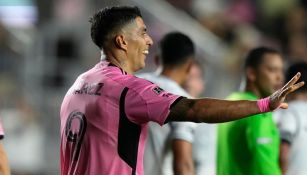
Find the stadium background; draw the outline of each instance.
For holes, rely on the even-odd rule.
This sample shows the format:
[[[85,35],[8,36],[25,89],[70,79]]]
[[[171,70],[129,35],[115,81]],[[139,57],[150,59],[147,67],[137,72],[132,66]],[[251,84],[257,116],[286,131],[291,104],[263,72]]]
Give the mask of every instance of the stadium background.
[[[4,142],[13,175],[55,175],[59,173],[59,110],[62,99],[67,89],[78,74],[88,69],[98,61],[100,56],[98,48],[91,42],[89,31],[89,18],[94,11],[106,6],[117,5],[136,5],[140,7],[149,33],[155,42],[146,61],[148,66],[143,71],[152,71],[156,68],[154,64],[153,57],[157,50],[156,44],[165,33],[174,30],[184,32],[192,38],[197,46],[197,56],[205,70],[206,88],[205,96],[223,98],[240,87],[242,59],[248,50],[256,46],[263,45],[270,46],[280,49],[284,55],[287,64],[301,60],[307,61],[307,0],[128,0],[4,0],[0,0],[0,114],[6,134]]]

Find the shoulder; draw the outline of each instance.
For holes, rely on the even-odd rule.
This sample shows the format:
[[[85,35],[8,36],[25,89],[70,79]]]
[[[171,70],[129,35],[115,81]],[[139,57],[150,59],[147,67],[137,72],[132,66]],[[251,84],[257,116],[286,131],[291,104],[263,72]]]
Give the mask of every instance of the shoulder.
[[[288,108],[286,110],[282,110],[282,109],[276,111],[274,114],[275,115],[279,117],[284,117],[290,115],[294,115],[298,116],[303,115],[304,117],[307,112],[307,102],[301,101],[295,101],[287,103],[289,104]]]
[[[153,73],[154,72],[150,73],[146,72],[148,73],[142,73],[134,75],[139,78],[142,78],[147,80],[151,80],[156,78],[157,76]]]
[[[305,101],[292,101],[294,102],[289,102],[289,106],[288,109],[290,110],[303,111],[307,111],[307,102]]]
[[[155,84],[164,90],[172,93],[177,95],[184,96],[190,98],[191,98],[189,95],[179,84],[172,80],[166,77],[157,75],[153,73],[143,73],[145,74],[140,74],[139,78],[140,77],[141,77]]]
[[[141,90],[142,89],[157,86],[152,82],[143,78],[140,78],[136,76],[132,75],[127,75],[123,77],[123,81],[124,85],[130,89],[137,91]]]
[[[307,123],[306,116],[305,118],[307,111],[307,103],[302,101],[292,101],[294,102],[289,102],[289,105],[287,110],[283,110],[281,109],[274,112],[274,117],[278,124],[289,125],[292,123],[299,123],[300,120],[302,125],[303,122]]]

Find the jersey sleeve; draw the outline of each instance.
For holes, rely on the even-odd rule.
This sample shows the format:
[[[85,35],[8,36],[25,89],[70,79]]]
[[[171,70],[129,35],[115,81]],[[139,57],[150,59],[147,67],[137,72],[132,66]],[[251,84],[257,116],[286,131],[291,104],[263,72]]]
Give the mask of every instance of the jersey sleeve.
[[[295,116],[291,110],[286,110],[288,111],[283,110],[285,111],[281,111],[277,114],[279,118],[279,128],[281,140],[289,143],[290,144],[293,142],[295,135],[296,134],[298,125],[297,124],[298,120],[295,117]]]
[[[135,77],[130,79],[129,83],[126,86],[128,89],[125,101],[125,109],[128,119],[138,124],[142,124],[146,123],[150,121],[156,122],[163,126],[172,106],[176,104],[179,100],[183,98],[182,96],[175,95],[164,90],[158,86],[146,80],[139,78]]]
[[[248,119],[248,123],[246,131],[247,147],[248,147],[253,164],[252,163],[253,175],[264,174],[279,174],[279,168],[277,163],[278,155],[279,140],[278,137],[278,131],[275,127],[272,119],[269,113],[261,114],[253,116]]]
[[[170,124],[172,129],[171,132],[171,139],[176,139],[183,140],[188,142],[193,143],[194,140],[195,130],[197,126],[197,124],[192,122],[171,122]]]

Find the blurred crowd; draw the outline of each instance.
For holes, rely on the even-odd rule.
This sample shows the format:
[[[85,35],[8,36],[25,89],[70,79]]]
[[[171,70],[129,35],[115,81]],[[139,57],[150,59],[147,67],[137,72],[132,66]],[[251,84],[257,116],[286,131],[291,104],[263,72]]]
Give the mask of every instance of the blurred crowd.
[[[5,131],[5,138],[2,142],[7,153],[12,173],[17,175],[58,174],[59,170],[59,114],[60,104],[67,89],[78,74],[86,70],[96,63],[100,57],[98,50],[90,41],[88,17],[96,10],[106,6],[115,5],[139,5],[138,0],[120,0],[116,1],[110,0],[52,0],[48,1],[30,0],[0,0],[0,115]],[[197,94],[215,97],[225,97],[229,92],[239,88],[242,71],[243,58],[250,49],[260,45],[273,47],[280,50],[287,64],[303,61],[307,62],[307,0],[302,0],[159,0],[154,3],[167,4],[190,17],[193,21],[198,23],[205,29],[218,38],[227,49],[220,65],[214,65],[214,57],[200,55],[198,61],[204,70],[202,74],[206,77],[206,93],[202,92]],[[163,25],[162,20],[152,15],[155,9],[141,7],[142,12],[150,34],[155,42],[159,41],[164,34],[172,30],[181,30],[167,25]],[[230,73],[233,78],[228,81],[215,83],[223,93],[217,92],[210,81],[219,81],[212,72],[206,73],[210,66],[215,67],[219,70]],[[146,71],[154,70],[155,66],[153,57],[157,49],[154,45],[147,61]],[[206,47],[197,44],[198,48]],[[151,0],[145,0],[142,4],[146,3]],[[218,49],[213,52],[220,52]]]
[[[185,11],[192,16],[206,28],[223,40],[230,48],[229,53],[225,59],[232,68],[238,68],[243,54],[252,48],[260,44],[277,48],[283,52],[287,62],[296,62],[301,60],[306,61],[307,53],[306,47],[307,45],[306,13],[307,3],[303,0],[287,0],[283,1],[273,0],[233,0],[229,1],[199,0],[180,1],[174,0],[168,0],[172,5]]]

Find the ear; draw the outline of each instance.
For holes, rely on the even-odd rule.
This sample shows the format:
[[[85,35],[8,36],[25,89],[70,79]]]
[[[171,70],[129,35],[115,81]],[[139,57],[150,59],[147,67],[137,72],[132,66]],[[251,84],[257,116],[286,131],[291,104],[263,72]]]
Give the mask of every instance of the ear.
[[[254,82],[256,79],[256,71],[252,68],[248,67],[246,70],[246,76],[248,81]]]
[[[195,62],[191,59],[189,59],[186,64],[187,69],[186,70],[187,73],[189,73],[194,63]]]
[[[128,44],[126,40],[125,39],[124,35],[116,35],[115,40],[114,38],[114,43],[117,48],[122,50],[127,51],[128,47]]]

